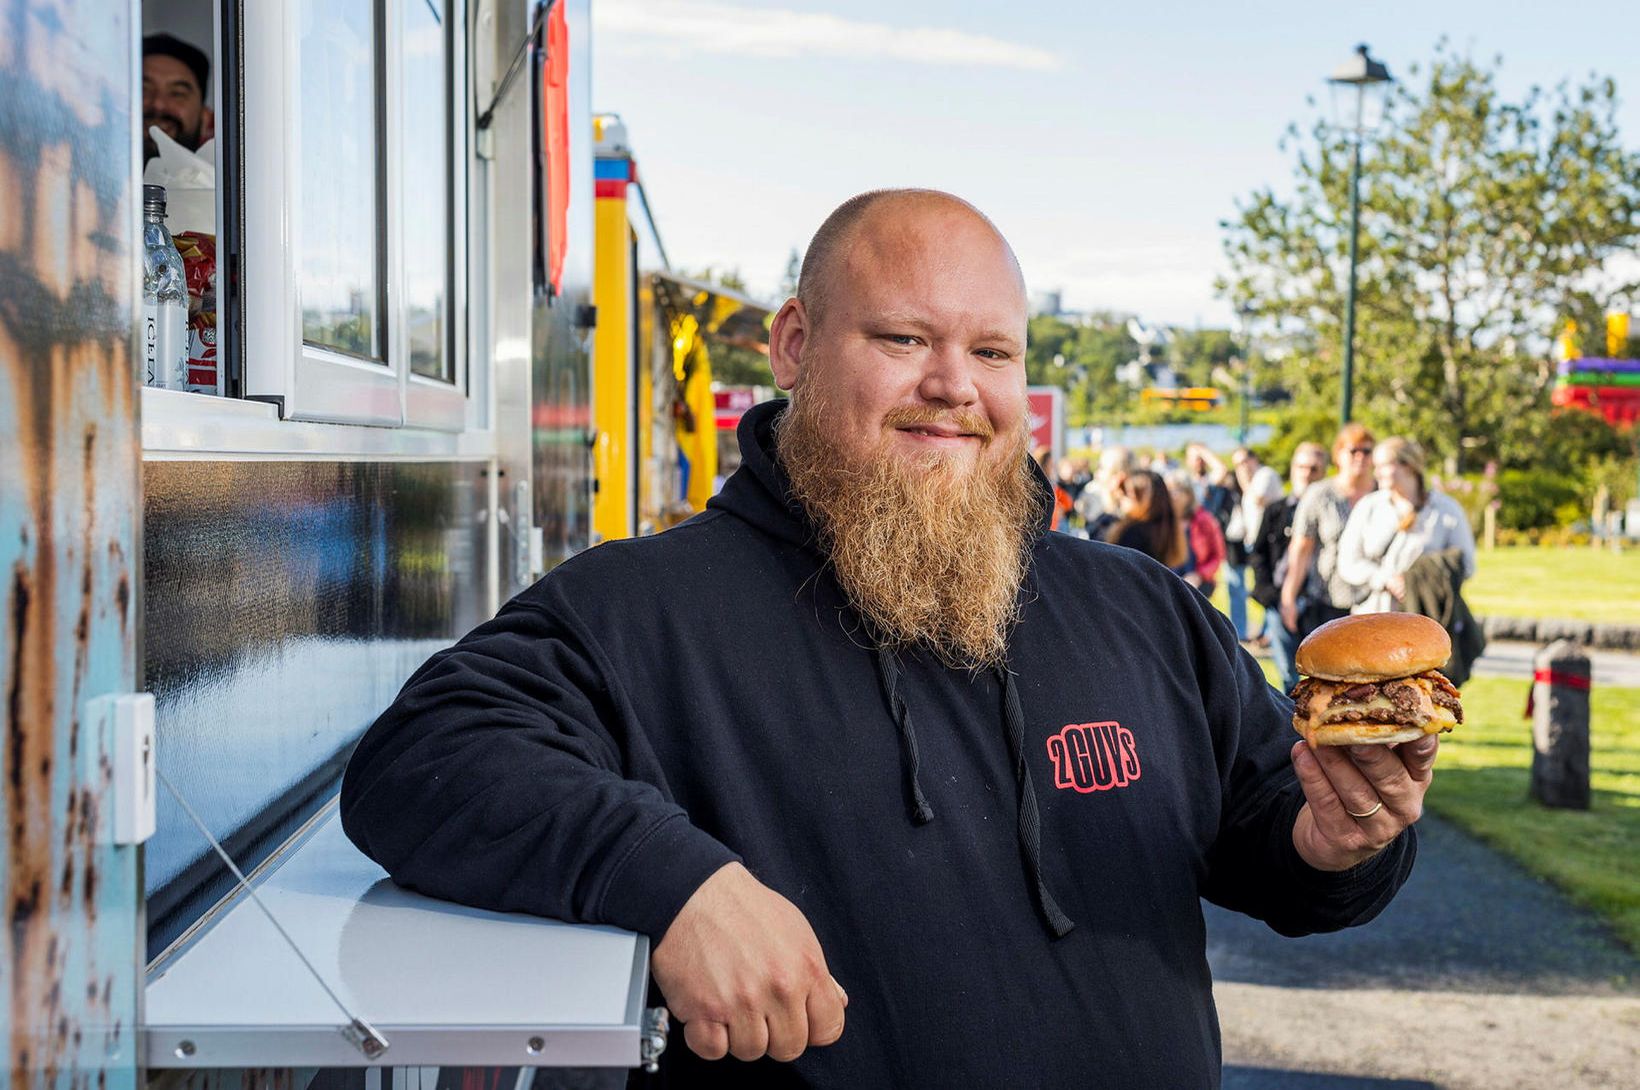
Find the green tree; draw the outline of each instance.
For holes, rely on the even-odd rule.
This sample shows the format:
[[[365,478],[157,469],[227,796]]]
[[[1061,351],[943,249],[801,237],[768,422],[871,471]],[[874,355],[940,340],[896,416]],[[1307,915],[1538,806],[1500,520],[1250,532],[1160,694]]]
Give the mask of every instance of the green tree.
[[[779,290],[782,302],[786,299],[796,295],[801,270],[802,256],[797,248],[793,247],[790,252]]]
[[[713,266],[707,266],[697,271],[683,270],[680,274],[688,278],[720,286],[744,294],[748,293],[746,281],[738,266],[735,266],[720,270]]]
[[[1240,358],[1240,347],[1229,330],[1219,329],[1176,329],[1171,332],[1171,345],[1167,354],[1168,363],[1186,386],[1215,386],[1213,371],[1218,368],[1229,367],[1233,361]],[[1235,396],[1236,390],[1225,390],[1226,397]]]
[[[1058,386],[1066,391],[1066,425],[1074,427],[1120,419],[1134,408],[1136,401],[1131,392],[1116,380],[1116,369],[1136,357],[1139,348],[1119,321],[1107,316],[1092,316],[1076,324],[1051,314],[1030,318],[1026,356],[1027,379],[1030,384]]]
[[[1640,246],[1640,154],[1623,147],[1616,121],[1617,91],[1610,78],[1528,92],[1521,102],[1506,101],[1495,83],[1499,61],[1484,67],[1442,42],[1425,76],[1417,65],[1392,91],[1383,123],[1363,148],[1357,306],[1356,399],[1361,419],[1382,429],[1416,435],[1444,459],[1450,472],[1487,460],[1523,466],[1537,460],[1549,429],[1549,339],[1567,316],[1597,337],[1603,311],[1640,295],[1640,285],[1610,276],[1610,259]],[[1264,188],[1239,203],[1237,215],[1223,225],[1231,273],[1219,286],[1235,303],[1249,307],[1282,350],[1281,377],[1301,412],[1337,404],[1348,247],[1350,135],[1318,119],[1305,136],[1293,125],[1282,143],[1296,156],[1291,196]]]

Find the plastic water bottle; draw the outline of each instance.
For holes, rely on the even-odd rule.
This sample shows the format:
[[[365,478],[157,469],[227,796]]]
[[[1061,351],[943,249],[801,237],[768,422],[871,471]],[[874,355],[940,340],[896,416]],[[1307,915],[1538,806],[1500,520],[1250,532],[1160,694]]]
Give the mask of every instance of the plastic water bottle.
[[[166,195],[163,185],[143,185],[143,230],[144,252],[143,307],[141,335],[144,385],[180,390],[187,386],[187,336],[188,295],[183,261],[165,224]]]

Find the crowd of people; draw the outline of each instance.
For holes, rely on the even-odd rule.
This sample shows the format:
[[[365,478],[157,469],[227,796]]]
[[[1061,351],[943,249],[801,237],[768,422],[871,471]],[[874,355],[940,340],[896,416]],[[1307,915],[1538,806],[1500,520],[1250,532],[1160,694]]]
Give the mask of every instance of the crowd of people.
[[[1463,508],[1430,483],[1423,450],[1414,440],[1395,436],[1379,442],[1365,426],[1353,422],[1340,429],[1329,451],[1317,442],[1302,442],[1291,455],[1286,482],[1252,450],[1239,447],[1226,462],[1203,444],[1190,444],[1179,462],[1164,454],[1144,458],[1123,446],[1106,446],[1091,467],[1086,460],[1066,459],[1053,468],[1060,530],[1140,550],[1173,570],[1207,597],[1224,585],[1231,624],[1245,644],[1269,651],[1288,690],[1299,681],[1293,656],[1300,641],[1322,623],[1353,613],[1408,610],[1436,617],[1454,637],[1454,659],[1448,670],[1463,678],[1485,641],[1463,602],[1460,587],[1475,571],[1475,539]],[[1263,624],[1251,623],[1249,598],[1264,608]]]

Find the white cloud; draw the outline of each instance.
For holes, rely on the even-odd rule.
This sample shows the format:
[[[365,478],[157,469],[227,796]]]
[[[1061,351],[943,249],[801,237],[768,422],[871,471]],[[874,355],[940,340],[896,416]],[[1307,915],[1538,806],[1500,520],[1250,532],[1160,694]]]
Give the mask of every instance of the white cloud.
[[[898,27],[883,23],[847,19],[829,14],[715,3],[708,0],[603,0],[593,5],[595,32],[615,37],[614,47],[622,52],[699,53],[778,58],[813,56],[852,58],[886,58],[927,65],[973,65],[1052,72],[1063,67],[1060,57],[1048,51],[988,36],[937,27]]]

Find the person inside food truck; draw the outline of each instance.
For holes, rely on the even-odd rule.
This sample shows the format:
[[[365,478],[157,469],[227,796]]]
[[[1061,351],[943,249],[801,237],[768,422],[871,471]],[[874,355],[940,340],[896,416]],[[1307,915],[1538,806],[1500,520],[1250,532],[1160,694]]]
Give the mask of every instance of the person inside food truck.
[[[345,774],[341,809],[347,834],[404,886],[482,907],[631,929],[651,938],[653,985],[684,1031],[663,1057],[661,1085],[693,1087],[1218,1086],[1221,1061],[1200,897],[1251,915],[1287,936],[1338,929],[1376,917],[1410,874],[1436,739],[1366,748],[1294,746],[1292,703],[1269,686],[1226,619],[1180,578],[1137,551],[1045,532],[1051,494],[1028,449],[1025,349],[1028,309],[1021,267],[999,230],[971,204],[943,192],[896,189],[853,197],[822,224],[770,332],[773,375],[792,398],[753,407],[738,428],[743,462],[705,512],[656,537],[607,542],[569,559],[415,674],[361,741]]]
[[[205,98],[209,80],[209,60],[203,51],[169,34],[160,33],[144,36],[142,68],[142,128],[145,163],[158,155],[158,147],[148,128],[156,126],[190,151],[195,151],[214,135],[214,115]]]

